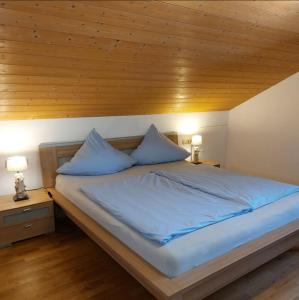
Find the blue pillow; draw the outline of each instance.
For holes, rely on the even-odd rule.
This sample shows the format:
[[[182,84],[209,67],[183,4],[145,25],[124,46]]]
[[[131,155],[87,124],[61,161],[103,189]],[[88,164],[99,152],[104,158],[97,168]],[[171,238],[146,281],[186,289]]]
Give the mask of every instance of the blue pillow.
[[[174,143],[164,135],[158,132],[157,128],[153,125],[151,125],[144,138],[141,144],[131,153],[131,157],[136,160],[139,165],[154,164],[163,163],[182,160],[186,159],[190,154],[189,152]]]
[[[62,165],[57,171],[57,173],[69,175],[79,175],[86,176],[109,174],[117,172],[130,167],[136,163],[136,161],[128,155],[114,148],[107,142],[93,129],[89,134],[81,148],[77,152],[73,158],[68,162]]]

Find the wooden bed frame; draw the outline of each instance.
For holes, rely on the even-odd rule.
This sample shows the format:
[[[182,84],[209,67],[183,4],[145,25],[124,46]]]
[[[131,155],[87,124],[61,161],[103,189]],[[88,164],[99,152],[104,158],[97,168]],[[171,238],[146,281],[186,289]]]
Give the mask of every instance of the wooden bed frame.
[[[55,201],[76,224],[92,239],[145,287],[150,292],[159,299],[183,300],[202,299],[228,284],[272,259],[282,253],[290,249],[299,244],[299,220],[274,230],[221,256],[207,262],[175,278],[169,278],[161,273],[133,251],[98,224],[54,188],[55,184],[56,170],[58,168],[60,159],[72,157],[82,144],[82,142],[73,142],[75,143],[51,144],[44,144],[40,145],[40,158],[44,185],[52,194]],[[143,137],[131,137],[107,140],[116,148],[122,150],[136,148],[139,144]],[[177,144],[178,140],[177,134],[167,134],[168,137]]]

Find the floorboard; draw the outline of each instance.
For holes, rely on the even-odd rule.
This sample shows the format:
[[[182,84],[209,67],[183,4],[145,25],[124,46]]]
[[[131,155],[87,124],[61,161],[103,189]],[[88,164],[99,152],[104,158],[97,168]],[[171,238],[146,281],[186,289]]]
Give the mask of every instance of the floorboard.
[[[0,299],[5,300],[70,299],[74,300],[97,299],[117,299],[148,300],[153,298],[141,285],[116,263],[72,223],[63,221],[58,224],[56,233],[31,239],[17,243],[8,248],[0,249]],[[269,299],[286,300],[299,300],[299,250],[291,250],[223,289],[207,298],[207,300],[244,300],[248,299],[263,300]]]

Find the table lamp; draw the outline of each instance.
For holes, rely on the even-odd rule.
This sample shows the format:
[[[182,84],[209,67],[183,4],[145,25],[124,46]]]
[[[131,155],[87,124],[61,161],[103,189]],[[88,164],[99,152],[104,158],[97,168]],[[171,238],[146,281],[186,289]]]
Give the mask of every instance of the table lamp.
[[[200,145],[202,145],[202,136],[200,135],[193,135],[192,138],[191,147],[192,147],[191,151],[192,161],[196,163],[199,161],[199,157]]]
[[[13,198],[16,201],[22,200],[29,199],[29,198],[26,192],[24,181],[24,176],[21,172],[27,169],[27,165],[28,166],[26,157],[22,156],[15,156],[7,158],[6,163],[6,167],[7,171],[12,172],[16,172],[15,175],[15,187],[16,193]]]

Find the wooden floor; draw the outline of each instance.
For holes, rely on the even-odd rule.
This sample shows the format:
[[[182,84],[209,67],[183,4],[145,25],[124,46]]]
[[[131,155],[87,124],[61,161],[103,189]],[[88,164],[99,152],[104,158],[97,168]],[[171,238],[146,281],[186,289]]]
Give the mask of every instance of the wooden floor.
[[[11,247],[0,250],[0,300],[11,300],[62,299],[66,300],[75,299],[122,299],[145,300],[154,298],[146,290],[106,254],[90,239],[73,225],[64,222],[58,226],[58,232],[48,235],[17,243]],[[299,299],[299,250],[293,250],[288,252],[211,296],[206,300],[216,300],[277,299],[282,300]]]

